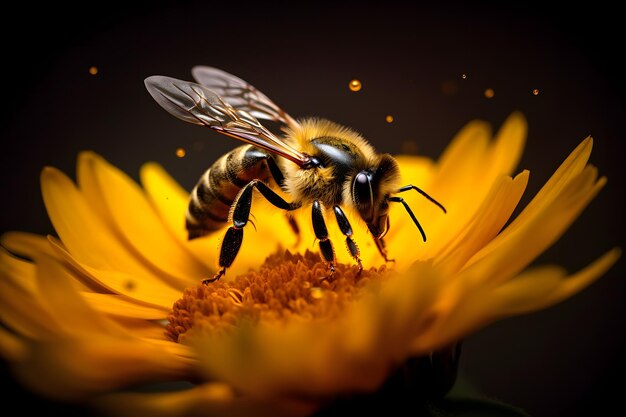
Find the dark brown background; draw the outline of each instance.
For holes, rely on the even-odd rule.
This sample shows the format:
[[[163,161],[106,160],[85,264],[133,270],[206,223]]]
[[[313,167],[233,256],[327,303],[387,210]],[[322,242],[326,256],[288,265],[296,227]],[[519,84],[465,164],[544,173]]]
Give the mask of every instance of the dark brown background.
[[[589,133],[596,139],[592,160],[610,180],[606,188],[559,243],[540,258],[543,262],[559,262],[572,271],[584,266],[612,247],[624,244],[623,176],[625,101],[624,65],[617,62],[624,44],[617,13],[597,3],[590,9],[549,10],[540,6],[399,5],[388,3],[328,7],[320,3],[247,5],[243,3],[189,2],[176,6],[154,1],[144,7],[119,8],[94,2],[85,4],[84,10],[26,9],[4,17],[20,24],[21,32],[3,28],[2,148],[0,166],[3,192],[0,231],[20,230],[52,234],[40,196],[38,181],[41,166],[53,165],[73,175],[77,152],[92,148],[135,178],[140,164],[152,160],[160,162],[188,189],[217,156],[236,146],[235,142],[173,119],[156,106],[142,86],[145,76],[160,74],[189,79],[192,65],[205,64],[222,68],[253,83],[296,117],[311,115],[327,117],[360,130],[378,149],[398,154],[406,141],[416,141],[418,152],[436,158],[457,130],[470,120],[478,117],[498,126],[513,110],[521,110],[530,121],[528,146],[520,167],[531,169],[531,181],[524,201],[534,194],[563,159]],[[462,363],[462,374],[486,395],[518,405],[534,416],[583,415],[608,409],[623,391],[625,290],[623,260],[600,281],[574,298],[546,311],[500,322],[467,338]],[[21,412],[43,405],[22,391],[7,377],[9,402],[30,401]],[[348,91],[347,82],[355,76],[364,83],[358,95]],[[180,145],[189,151],[182,160],[173,153]],[[487,87],[495,89],[495,97],[488,101],[482,94]],[[96,77],[87,72],[92,64],[100,70]],[[395,117],[394,124],[385,123],[387,113]]]

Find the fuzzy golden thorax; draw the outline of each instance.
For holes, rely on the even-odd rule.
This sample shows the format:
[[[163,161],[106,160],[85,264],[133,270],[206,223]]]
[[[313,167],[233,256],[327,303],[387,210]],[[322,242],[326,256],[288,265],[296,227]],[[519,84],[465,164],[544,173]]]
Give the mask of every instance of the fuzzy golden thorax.
[[[307,119],[302,121],[299,128],[286,130],[286,140],[300,151],[318,159],[321,163],[322,167],[305,170],[284,159],[280,160],[281,169],[285,176],[284,189],[299,203],[306,204],[318,199],[327,209],[338,203],[350,209],[355,209],[353,198],[351,193],[353,180],[357,173],[364,171],[376,172],[382,163],[388,164],[390,156],[378,154],[370,144],[358,133],[348,128],[324,119]],[[397,189],[400,173],[394,160],[384,179],[379,182],[379,186],[375,193],[378,201]]]

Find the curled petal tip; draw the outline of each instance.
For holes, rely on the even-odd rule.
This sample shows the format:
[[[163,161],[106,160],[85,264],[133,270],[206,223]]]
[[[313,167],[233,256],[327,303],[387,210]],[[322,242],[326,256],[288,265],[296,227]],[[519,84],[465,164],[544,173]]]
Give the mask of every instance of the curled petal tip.
[[[93,151],[91,150],[82,150],[84,151],[80,151],[79,156],[78,155],[79,160],[86,159],[94,159],[99,157],[99,155]]]
[[[510,120],[514,120],[522,123],[525,125],[527,124],[527,120],[525,116],[522,112],[518,110],[511,113],[508,118]]]
[[[615,247],[609,251],[607,255],[611,260],[612,262],[616,262],[621,256],[622,255],[622,251],[621,247]]]
[[[42,169],[40,177],[43,180],[52,176],[59,174],[60,172],[59,170],[51,166],[46,166]]]

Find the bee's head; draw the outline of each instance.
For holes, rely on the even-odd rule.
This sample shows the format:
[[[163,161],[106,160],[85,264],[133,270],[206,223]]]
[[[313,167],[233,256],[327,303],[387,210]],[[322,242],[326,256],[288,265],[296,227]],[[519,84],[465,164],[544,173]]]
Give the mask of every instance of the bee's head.
[[[351,194],[353,204],[363,220],[365,221],[370,231],[375,238],[380,238],[386,233],[389,223],[388,216],[389,206],[388,199],[391,193],[396,190],[400,175],[398,164],[392,156],[384,153],[375,167],[362,170],[356,173],[352,181]]]

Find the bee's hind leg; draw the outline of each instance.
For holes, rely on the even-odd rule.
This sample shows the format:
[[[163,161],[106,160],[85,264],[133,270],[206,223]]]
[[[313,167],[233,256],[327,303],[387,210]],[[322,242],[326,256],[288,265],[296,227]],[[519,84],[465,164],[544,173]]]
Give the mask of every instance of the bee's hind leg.
[[[236,200],[232,212],[232,221],[233,225],[228,229],[222,241],[219,258],[219,264],[220,270],[211,278],[203,280],[203,284],[208,284],[217,281],[226,273],[226,269],[230,267],[234,261],[241,247],[243,239],[243,229],[249,221],[251,207],[252,203],[253,189],[255,188],[273,205],[278,208],[289,211],[294,210],[300,207],[298,204],[290,203],[286,201],[260,180],[253,180],[243,187]]]
[[[340,230],[346,237],[346,246],[352,258],[357,262],[359,269],[359,275],[363,268],[362,263],[360,257],[360,252],[357,245],[351,237],[353,233],[351,226],[348,219],[343,211],[340,206],[336,205],[333,208],[333,210]]]

